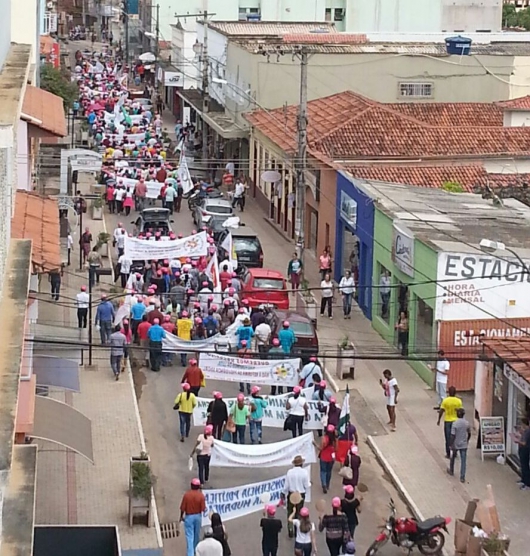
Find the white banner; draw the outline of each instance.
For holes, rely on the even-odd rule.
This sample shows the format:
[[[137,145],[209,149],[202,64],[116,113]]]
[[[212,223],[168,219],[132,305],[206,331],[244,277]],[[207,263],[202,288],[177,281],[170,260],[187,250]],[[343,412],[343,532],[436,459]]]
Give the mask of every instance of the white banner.
[[[303,457],[306,464],[315,463],[317,459],[313,443],[313,432],[297,437],[274,443],[257,445],[247,444],[235,444],[216,440],[213,445],[210,465],[214,467],[246,467],[263,468],[270,467],[291,466],[294,458],[298,455]]]
[[[215,334],[214,336],[201,340],[194,340],[190,341],[184,340],[174,335],[167,333],[166,337],[163,341],[163,348],[168,351],[191,353],[198,351],[202,352],[207,351],[215,352],[215,347],[221,336],[221,334]],[[227,339],[232,347],[237,346],[237,339],[235,335],[235,332],[239,326],[239,322],[229,326],[226,330],[225,340]]]
[[[149,198],[157,199],[164,184],[160,182],[156,181],[146,181],[145,183],[147,190],[146,197]],[[117,183],[123,185],[128,188],[135,187],[135,184],[140,180],[136,179],[117,176],[115,179]]]
[[[142,142],[145,138],[145,132],[140,133],[132,134],[109,134],[105,133],[103,137],[107,138],[111,141],[116,141],[121,142],[122,140],[128,142],[134,143],[138,143]]]
[[[206,502],[206,509],[203,514],[202,519],[202,527],[210,524],[209,513],[219,513],[223,522],[264,510],[265,505],[263,499],[264,495],[271,495],[267,504],[276,506],[280,503],[281,494],[284,490],[286,477],[281,477],[257,483],[221,489],[215,489],[211,490],[207,489],[203,491]],[[305,501],[310,502],[310,490],[306,492]]]
[[[278,428],[283,428],[287,413],[285,408],[288,397],[292,394],[282,394],[284,395],[270,396],[266,397],[268,405],[264,410],[262,425],[265,427]],[[322,429],[322,419],[323,415],[318,408],[318,402],[314,401],[310,401],[313,392],[313,388],[303,389],[308,391],[309,421],[304,421],[304,430],[318,430]],[[207,419],[207,410],[208,406],[212,400],[204,398],[197,398],[197,404],[193,412],[193,422],[194,426],[205,426]],[[227,404],[229,412],[236,402],[236,398],[228,398],[223,400]],[[322,406],[327,407],[328,403],[323,401]],[[250,397],[246,399],[247,403],[251,401]]]
[[[150,260],[155,259],[159,260],[189,257],[201,257],[207,255],[207,247],[206,232],[201,232],[194,235],[179,239],[164,241],[149,241],[141,239],[128,237],[125,238],[125,256],[131,260]]]
[[[186,194],[193,189],[193,185],[187,162],[187,160],[183,149],[180,154],[179,167],[177,171],[178,178],[184,194]]]
[[[285,386],[295,386],[299,384],[299,377],[300,359],[284,359],[272,360],[234,357],[217,354],[204,353],[200,355],[200,362],[203,372],[207,378],[235,382],[246,382],[254,384],[263,384]]]

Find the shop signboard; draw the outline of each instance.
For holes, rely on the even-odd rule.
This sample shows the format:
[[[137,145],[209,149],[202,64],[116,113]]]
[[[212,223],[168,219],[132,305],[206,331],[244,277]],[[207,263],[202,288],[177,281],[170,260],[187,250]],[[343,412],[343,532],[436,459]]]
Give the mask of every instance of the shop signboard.
[[[481,448],[481,455],[483,461],[485,455],[496,455],[505,453],[505,437],[504,418],[501,416],[496,416],[494,417],[480,417],[480,424]]]
[[[393,221],[393,228],[392,260],[397,268],[410,277],[414,277],[414,234],[401,222]]]
[[[169,87],[173,87],[182,86],[184,81],[182,72],[170,72],[164,71],[164,86]]]
[[[341,191],[340,200],[340,214],[342,218],[349,226],[355,230],[357,225],[357,202],[343,191]]]
[[[516,259],[502,258],[484,253],[461,253],[445,252],[438,255],[436,315],[436,320],[452,321],[485,318],[515,318],[530,317],[530,298],[528,294],[530,276]]]
[[[530,383],[524,378],[516,372],[508,365],[504,364],[503,372],[505,377],[511,382],[528,398],[530,398]]]

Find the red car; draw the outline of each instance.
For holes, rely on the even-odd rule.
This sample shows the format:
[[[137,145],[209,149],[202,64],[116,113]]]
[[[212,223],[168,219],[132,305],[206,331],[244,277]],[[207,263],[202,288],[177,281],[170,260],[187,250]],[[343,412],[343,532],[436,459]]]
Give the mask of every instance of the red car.
[[[250,308],[253,308],[263,304],[269,304],[279,309],[289,310],[289,294],[286,280],[282,273],[277,271],[263,268],[251,268],[246,270],[241,277],[242,287],[240,294],[240,299],[248,299]]]

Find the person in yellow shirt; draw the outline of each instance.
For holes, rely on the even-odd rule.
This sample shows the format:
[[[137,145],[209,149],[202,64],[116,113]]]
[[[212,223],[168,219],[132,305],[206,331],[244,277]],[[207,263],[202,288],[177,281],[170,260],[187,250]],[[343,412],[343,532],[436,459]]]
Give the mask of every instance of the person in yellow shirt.
[[[191,333],[193,326],[193,322],[189,315],[187,311],[183,311],[180,318],[177,321],[177,335],[181,340],[191,341]],[[181,353],[181,365],[186,367],[187,363],[187,353]]]
[[[184,442],[185,438],[189,437],[189,435],[191,424],[191,419],[193,411],[197,404],[196,396],[190,391],[190,385],[187,383],[182,383],[182,391],[176,396],[173,409],[179,412],[180,433],[181,437],[179,441]]]
[[[457,420],[457,410],[463,407],[462,404],[462,400],[456,396],[456,388],[452,385],[448,390],[448,396],[442,400],[438,414],[438,419],[437,424],[439,427],[443,415],[444,419],[444,432],[445,442],[446,458],[450,459],[450,441],[452,424]]]

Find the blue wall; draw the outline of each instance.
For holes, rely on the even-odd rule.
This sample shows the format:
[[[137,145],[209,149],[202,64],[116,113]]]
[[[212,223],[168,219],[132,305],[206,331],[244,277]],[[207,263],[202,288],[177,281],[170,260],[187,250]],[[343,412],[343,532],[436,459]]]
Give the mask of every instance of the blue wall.
[[[128,13],[132,15],[138,15],[139,13],[139,0],[125,0],[127,3],[128,9]]]
[[[343,260],[343,240],[344,232],[349,233],[354,232],[360,241],[359,256],[359,273],[358,302],[359,306],[367,318],[371,320],[372,310],[372,283],[373,261],[374,213],[373,199],[355,186],[353,180],[342,173],[337,171],[336,223],[335,260],[335,280],[339,281],[344,268],[349,265],[346,252],[344,255],[347,260]],[[356,217],[355,227],[352,223],[353,218],[345,218],[341,206],[347,195],[356,203]]]

